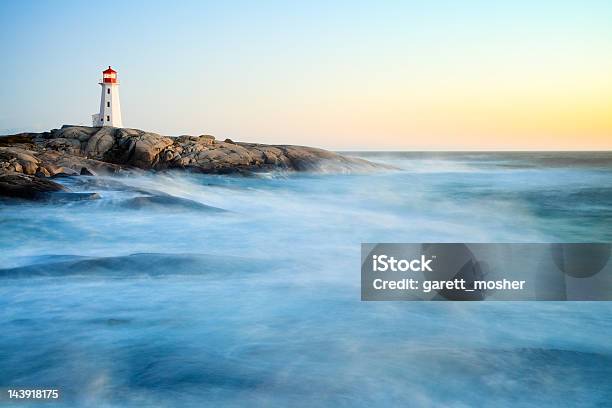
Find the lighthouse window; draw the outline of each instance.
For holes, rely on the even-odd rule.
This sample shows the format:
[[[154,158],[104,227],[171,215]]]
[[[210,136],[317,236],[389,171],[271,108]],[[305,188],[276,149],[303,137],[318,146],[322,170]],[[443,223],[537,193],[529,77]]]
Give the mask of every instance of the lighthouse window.
[[[111,122],[110,121],[110,116],[107,115],[106,119],[107,117],[107,121]]]
[[[107,107],[110,107],[110,102],[107,101]]]
[[[110,88],[107,88],[107,94],[110,94]]]

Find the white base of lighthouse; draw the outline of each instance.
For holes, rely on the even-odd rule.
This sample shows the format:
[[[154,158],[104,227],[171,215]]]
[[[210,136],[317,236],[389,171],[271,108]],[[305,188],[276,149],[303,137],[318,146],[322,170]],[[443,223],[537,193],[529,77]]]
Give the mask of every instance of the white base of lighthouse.
[[[102,89],[100,107],[99,113],[92,115],[92,126],[98,127],[100,126],[123,127],[122,120],[120,103],[118,82],[110,83],[100,82]]]

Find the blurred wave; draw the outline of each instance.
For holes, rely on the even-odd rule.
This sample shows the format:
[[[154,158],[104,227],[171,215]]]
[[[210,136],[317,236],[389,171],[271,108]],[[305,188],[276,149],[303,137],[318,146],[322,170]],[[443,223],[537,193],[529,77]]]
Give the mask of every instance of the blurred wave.
[[[258,260],[196,254],[173,254],[142,253],[123,256],[110,257],[54,256],[39,257],[35,260],[29,260],[28,265],[10,268],[0,269],[0,278],[22,278],[38,276],[63,276],[78,275],[92,277],[99,275],[106,277],[134,277],[139,275],[156,276],[188,274],[201,275],[220,275],[224,277],[236,273],[247,275],[262,261]]]

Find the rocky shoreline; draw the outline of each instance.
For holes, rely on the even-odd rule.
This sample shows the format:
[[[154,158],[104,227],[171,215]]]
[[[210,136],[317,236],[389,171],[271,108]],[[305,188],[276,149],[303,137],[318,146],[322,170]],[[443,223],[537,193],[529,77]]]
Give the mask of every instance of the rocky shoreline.
[[[326,150],[302,146],[241,143],[230,140],[220,141],[209,135],[171,137],[135,129],[104,127],[67,126],[42,133],[23,133],[14,135],[0,136],[0,196],[27,199],[39,199],[47,197],[52,193],[65,192],[66,188],[51,179],[57,177],[126,174],[143,171],[163,171],[175,169],[204,173],[223,174],[250,174],[257,172],[274,170],[297,171],[327,171],[338,172],[374,170],[381,167],[365,160],[346,157]]]

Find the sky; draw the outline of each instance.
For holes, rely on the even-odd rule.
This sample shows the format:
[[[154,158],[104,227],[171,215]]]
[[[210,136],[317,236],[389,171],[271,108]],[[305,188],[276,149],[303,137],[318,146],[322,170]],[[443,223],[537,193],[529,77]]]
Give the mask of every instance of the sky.
[[[123,125],[169,135],[208,134],[240,141],[308,145],[343,150],[612,150],[612,1],[600,1],[458,1],[172,1],[0,1],[0,74],[4,80],[0,92],[0,134],[48,130],[66,124],[91,124],[91,116],[99,107],[101,71],[110,65],[119,72]]]

